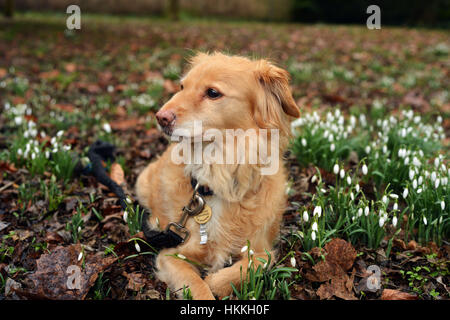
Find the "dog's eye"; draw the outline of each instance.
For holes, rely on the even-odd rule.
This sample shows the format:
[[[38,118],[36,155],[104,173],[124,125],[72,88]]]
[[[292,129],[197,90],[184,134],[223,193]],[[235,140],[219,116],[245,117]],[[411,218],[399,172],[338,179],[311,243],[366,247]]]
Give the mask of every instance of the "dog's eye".
[[[209,98],[214,99],[220,98],[222,95],[223,94],[218,91],[212,88],[208,88],[206,91],[206,94]]]
[[[180,90],[183,90],[184,88],[183,84],[180,84]]]

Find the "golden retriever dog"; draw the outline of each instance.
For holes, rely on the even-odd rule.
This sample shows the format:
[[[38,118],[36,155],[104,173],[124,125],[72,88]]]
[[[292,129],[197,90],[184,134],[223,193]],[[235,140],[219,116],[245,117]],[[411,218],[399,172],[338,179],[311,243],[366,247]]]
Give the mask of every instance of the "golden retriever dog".
[[[287,146],[290,133],[290,121],[301,115],[290,90],[288,72],[266,60],[253,60],[238,56],[229,56],[218,52],[210,54],[200,53],[191,58],[188,71],[180,81],[180,90],[157,112],[156,117],[165,134],[171,135],[178,129],[184,129],[186,133],[182,138],[194,137],[193,128],[195,121],[201,121],[203,130],[213,129],[221,133],[231,129],[254,130],[259,133],[262,129],[269,130],[268,140],[275,130],[278,134],[277,146],[269,148],[269,152],[278,156],[272,160],[281,163],[272,174],[261,174],[261,164],[242,161],[235,163],[194,162],[180,163],[173,160],[173,151],[181,142],[171,144],[159,159],[149,164],[137,178],[136,191],[139,202],[151,211],[148,223],[151,228],[164,230],[168,224],[179,220],[185,207],[193,196],[192,178],[214,193],[203,198],[211,210],[211,219],[204,224],[208,241],[201,243],[200,225],[191,217],[186,220],[186,227],[191,236],[178,247],[161,250],[156,259],[157,277],[173,290],[179,290],[185,286],[189,288],[194,299],[212,299],[229,295],[232,291],[231,283],[239,287],[241,277],[245,277],[249,262],[249,251],[242,250],[249,240],[251,247],[251,258],[256,266],[259,262],[256,257],[268,258],[265,249],[273,254],[273,246],[278,234],[287,199],[285,195],[287,176],[282,160],[283,152]],[[244,145],[244,150],[240,147],[223,147],[225,153],[238,150],[244,151],[244,157],[247,161],[252,147]],[[197,265],[208,265],[208,275],[203,279]],[[228,267],[224,264],[232,259],[237,262]],[[215,142],[201,141],[203,147]]]

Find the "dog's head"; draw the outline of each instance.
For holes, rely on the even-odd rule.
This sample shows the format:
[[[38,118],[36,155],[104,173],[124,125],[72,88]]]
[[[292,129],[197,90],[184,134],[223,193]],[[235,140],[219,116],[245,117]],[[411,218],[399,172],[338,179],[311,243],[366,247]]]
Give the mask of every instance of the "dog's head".
[[[171,135],[175,129],[184,129],[192,138],[193,134],[194,121],[201,121],[203,130],[212,129],[224,130],[229,129],[279,129],[280,137],[286,140],[290,133],[290,120],[294,117],[299,117],[300,113],[289,87],[289,73],[266,60],[252,60],[237,56],[229,56],[219,53],[209,54],[199,53],[190,60],[190,68],[184,77],[180,80],[181,90],[172,97],[156,114],[156,118],[166,134]]]

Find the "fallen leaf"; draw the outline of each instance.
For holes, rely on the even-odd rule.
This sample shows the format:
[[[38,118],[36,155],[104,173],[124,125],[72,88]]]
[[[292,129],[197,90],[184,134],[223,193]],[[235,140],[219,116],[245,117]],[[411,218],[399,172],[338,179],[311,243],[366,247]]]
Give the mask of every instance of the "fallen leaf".
[[[125,175],[123,170],[119,163],[114,163],[111,165],[110,174],[110,178],[118,184],[120,185],[126,183],[125,179]]]
[[[382,293],[381,300],[416,300],[419,298],[415,295],[412,295],[408,293],[403,292],[398,290],[388,289],[384,289]]]
[[[102,255],[98,255],[86,257],[84,267],[82,265],[82,260],[78,260],[79,255],[82,250],[81,244],[76,244],[65,247],[59,246],[49,254],[43,254],[36,262],[37,267],[35,272],[27,276],[27,280],[34,284],[34,288],[15,290],[18,294],[29,298],[46,299],[56,299],[60,300],[83,299],[85,298],[90,288],[94,285],[99,273],[103,271],[116,261],[116,257],[108,257],[104,258]],[[77,271],[71,271],[69,267],[75,268],[71,270],[78,270],[79,280],[79,288],[69,289],[70,279],[71,274],[75,280]]]

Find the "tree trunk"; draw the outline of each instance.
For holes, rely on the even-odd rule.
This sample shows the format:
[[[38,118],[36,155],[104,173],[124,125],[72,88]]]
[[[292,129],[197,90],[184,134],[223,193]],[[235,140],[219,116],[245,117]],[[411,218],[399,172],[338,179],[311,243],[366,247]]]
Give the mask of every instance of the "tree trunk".
[[[14,9],[14,1],[12,0],[5,0],[5,4],[4,11],[5,16],[10,18],[13,17]]]
[[[174,21],[180,20],[179,19],[179,0],[169,0],[169,18]]]

